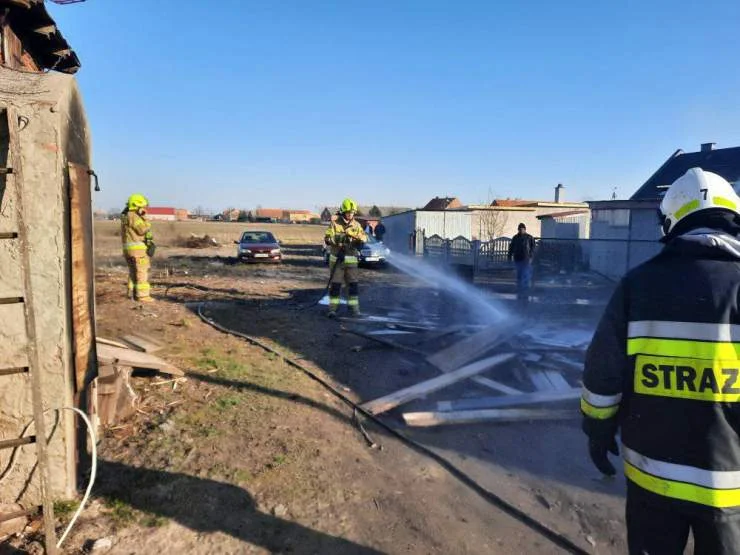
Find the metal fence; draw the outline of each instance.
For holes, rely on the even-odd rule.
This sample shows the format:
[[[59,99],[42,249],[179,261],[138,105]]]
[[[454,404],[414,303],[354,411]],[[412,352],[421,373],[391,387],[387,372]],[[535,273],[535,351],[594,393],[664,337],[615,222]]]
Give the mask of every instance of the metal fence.
[[[656,255],[662,249],[659,241],[611,239],[563,239],[545,238],[536,240],[536,248],[533,263],[538,273],[567,273],[593,271],[612,279],[618,279],[630,269]],[[505,237],[486,242],[457,237],[453,239],[445,239],[436,234],[421,240],[422,253],[430,262],[455,266],[472,266],[475,272],[494,271],[508,266],[508,250],[511,239]]]

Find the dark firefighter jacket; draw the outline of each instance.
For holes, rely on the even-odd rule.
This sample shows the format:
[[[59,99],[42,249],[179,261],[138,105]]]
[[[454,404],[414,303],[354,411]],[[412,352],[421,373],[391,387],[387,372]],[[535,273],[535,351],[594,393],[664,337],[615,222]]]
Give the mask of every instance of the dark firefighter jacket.
[[[740,241],[728,233],[701,228],[671,240],[660,254],[628,273],[619,284],[601,320],[587,354],[581,407],[585,417],[585,430],[620,426],[625,474],[631,484],[630,491],[650,502],[668,503],[683,512],[720,520],[740,516],[740,259]]]
[[[535,248],[535,241],[533,237],[527,233],[521,234],[517,233],[511,240],[509,245],[508,256],[509,260],[513,257],[514,260],[518,262],[531,260],[533,256]]]

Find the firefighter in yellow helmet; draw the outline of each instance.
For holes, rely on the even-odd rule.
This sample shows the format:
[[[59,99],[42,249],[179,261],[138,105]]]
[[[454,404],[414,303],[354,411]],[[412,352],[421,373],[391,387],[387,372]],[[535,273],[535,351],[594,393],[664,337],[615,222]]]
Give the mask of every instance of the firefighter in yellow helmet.
[[[354,218],[357,208],[357,203],[351,199],[347,198],[342,203],[335,219],[330,225],[325,234],[325,242],[330,250],[330,270],[331,274],[329,293],[329,317],[336,317],[340,302],[341,289],[342,283],[346,283],[347,287],[348,306],[352,315],[357,317],[360,313],[359,303],[358,266],[358,258],[359,250],[367,240],[367,236],[360,225]]]
[[[148,200],[142,194],[132,194],[128,199],[125,209],[121,212],[121,228],[123,252],[129,269],[128,288],[128,296],[142,302],[148,302],[152,301],[148,276],[150,265],[150,257],[153,256],[155,247],[151,230],[151,223],[145,218],[148,205]]]

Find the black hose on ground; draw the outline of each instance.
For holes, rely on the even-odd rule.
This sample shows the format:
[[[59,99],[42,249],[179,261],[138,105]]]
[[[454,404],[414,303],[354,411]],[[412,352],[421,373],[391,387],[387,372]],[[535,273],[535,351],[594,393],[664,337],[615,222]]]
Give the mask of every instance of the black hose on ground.
[[[336,397],[353,409],[355,415],[360,413],[414,450],[432,459],[462,483],[470,488],[481,497],[504,512],[515,518],[559,547],[574,555],[590,555],[588,551],[583,549],[566,536],[546,526],[504,499],[484,487],[447,459],[438,454],[431,449],[413,440],[358,405],[327,381],[293,359],[284,355],[258,339],[243,333],[225,327],[206,317],[202,311],[203,303],[199,303],[197,313],[201,320],[207,324],[224,333],[239,337],[279,357],[290,366],[295,368],[324,387]]]

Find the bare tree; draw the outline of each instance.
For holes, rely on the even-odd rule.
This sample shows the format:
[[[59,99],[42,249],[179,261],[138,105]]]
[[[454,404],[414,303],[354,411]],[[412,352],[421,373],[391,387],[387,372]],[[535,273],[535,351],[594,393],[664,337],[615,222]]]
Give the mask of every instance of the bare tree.
[[[509,220],[510,212],[497,209],[494,207],[488,207],[478,212],[479,224],[479,229],[480,239],[484,241],[490,241],[502,237],[505,231]]]

